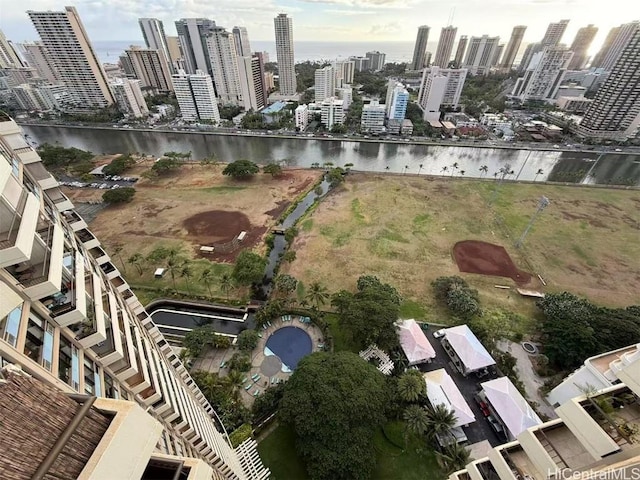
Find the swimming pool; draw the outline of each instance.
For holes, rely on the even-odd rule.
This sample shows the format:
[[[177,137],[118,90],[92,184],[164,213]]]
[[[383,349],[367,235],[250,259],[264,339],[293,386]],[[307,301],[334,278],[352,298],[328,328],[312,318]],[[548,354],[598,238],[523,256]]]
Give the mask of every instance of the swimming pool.
[[[309,335],[303,330],[297,327],[290,326],[283,327],[275,331],[267,340],[264,354],[268,356],[273,354],[279,357],[282,362],[284,368],[290,371],[294,370],[301,359],[312,352],[312,341]]]

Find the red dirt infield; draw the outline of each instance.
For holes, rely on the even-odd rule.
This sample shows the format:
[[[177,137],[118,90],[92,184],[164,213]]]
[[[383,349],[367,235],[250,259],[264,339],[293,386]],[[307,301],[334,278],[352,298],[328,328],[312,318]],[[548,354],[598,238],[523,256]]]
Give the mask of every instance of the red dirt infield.
[[[505,277],[511,278],[517,285],[525,285],[531,281],[532,275],[529,273],[518,269],[512,260],[504,247],[486,242],[470,240],[465,240],[455,244],[453,248],[453,255],[459,269],[462,272]]]

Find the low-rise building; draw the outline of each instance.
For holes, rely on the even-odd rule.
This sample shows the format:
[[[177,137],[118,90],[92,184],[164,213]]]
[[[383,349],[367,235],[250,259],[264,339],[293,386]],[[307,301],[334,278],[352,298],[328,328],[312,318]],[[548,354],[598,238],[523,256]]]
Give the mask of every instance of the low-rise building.
[[[348,84],[344,84],[343,87],[337,89],[336,92],[339,99],[343,100],[345,109],[349,108],[353,100],[353,88]]]
[[[385,106],[380,104],[377,100],[363,106],[361,117],[361,129],[363,132],[374,133],[380,133],[384,131],[385,111]]]
[[[451,112],[449,113],[445,113],[444,120],[452,123],[458,128],[472,128],[476,127],[480,124],[478,120],[464,113],[460,112]]]
[[[295,124],[296,128],[300,131],[304,131],[307,127],[309,122],[309,109],[307,105],[299,105],[295,111]]]
[[[454,366],[465,376],[474,372],[482,372],[495,365],[495,361],[490,354],[473,333],[466,324],[446,329],[445,330],[441,342],[445,350],[452,360]]]
[[[409,136],[413,134],[413,129],[414,127],[412,121],[408,119],[403,119],[401,125],[401,134]]]
[[[507,127],[511,128],[512,123],[507,117],[502,114],[494,114],[486,113],[481,116],[480,121],[481,124],[489,128],[500,128]]]
[[[402,321],[398,321],[397,326],[398,336],[400,345],[410,365],[415,365],[429,362],[436,356],[436,352],[423,331],[414,319],[409,319]]]
[[[260,113],[263,117],[263,118],[266,123],[273,123],[278,121],[280,115],[283,110],[287,105],[287,102],[283,101],[277,101],[260,111]]]
[[[327,129],[331,129],[336,124],[344,124],[344,103],[342,100],[331,97],[326,99],[320,104],[321,108],[321,122]]]
[[[584,113],[593,101],[592,99],[587,98],[583,96],[562,96],[557,99],[556,104],[557,108],[564,111],[578,113]]]

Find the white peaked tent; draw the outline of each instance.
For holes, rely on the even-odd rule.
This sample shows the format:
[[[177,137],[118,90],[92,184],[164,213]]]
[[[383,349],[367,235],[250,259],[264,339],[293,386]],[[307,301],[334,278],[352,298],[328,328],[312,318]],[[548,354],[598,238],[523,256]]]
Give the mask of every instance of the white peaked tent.
[[[411,366],[412,365],[427,362],[435,357],[435,351],[419,325],[412,319],[397,322],[399,341],[402,348]]]
[[[446,408],[454,413],[457,420],[453,427],[459,427],[467,425],[475,421],[475,416],[455,383],[444,368],[422,374],[426,383],[428,400],[434,408],[437,404],[443,404]]]
[[[504,424],[507,428],[513,439],[526,429],[541,424],[541,420],[510,380],[506,377],[502,377],[480,384],[483,390],[487,399]]]
[[[445,339],[453,349],[464,366],[466,373],[477,371],[488,366],[494,365],[495,361],[466,324],[445,329]]]

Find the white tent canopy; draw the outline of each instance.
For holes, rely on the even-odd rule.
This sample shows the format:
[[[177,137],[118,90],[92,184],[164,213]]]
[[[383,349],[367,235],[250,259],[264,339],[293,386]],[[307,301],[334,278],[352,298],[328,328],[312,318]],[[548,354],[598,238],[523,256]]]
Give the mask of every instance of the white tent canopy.
[[[492,407],[505,425],[514,439],[522,432],[527,429],[543,423],[510,380],[506,377],[502,377],[480,384],[483,390]]]
[[[466,324],[445,329],[445,338],[451,346],[467,371],[472,372],[491,365],[495,365],[495,361]]]
[[[436,356],[435,351],[419,325],[412,319],[397,322],[398,328],[398,333],[400,344],[408,360],[410,365],[422,363],[431,360]]]
[[[455,383],[445,369],[434,370],[423,374],[426,384],[429,401],[433,407],[439,404],[443,404],[446,408],[454,413],[456,417],[455,427],[465,426],[475,421],[475,416]]]

